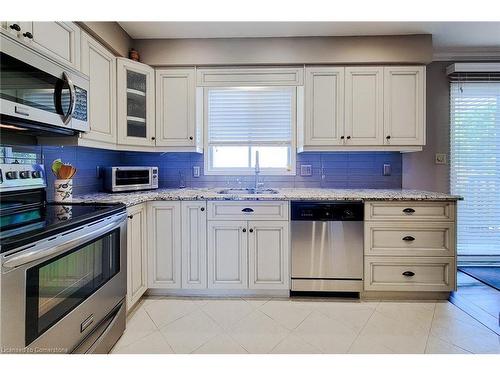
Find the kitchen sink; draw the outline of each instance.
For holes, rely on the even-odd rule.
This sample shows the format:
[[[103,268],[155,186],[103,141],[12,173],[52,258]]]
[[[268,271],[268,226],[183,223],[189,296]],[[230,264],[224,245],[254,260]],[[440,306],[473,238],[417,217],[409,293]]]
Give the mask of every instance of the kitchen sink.
[[[249,194],[277,194],[278,192],[277,190],[273,189],[259,189],[257,190],[253,188],[229,188],[227,189],[223,189],[218,191],[217,193],[220,194],[236,194],[234,195],[242,194],[240,195]]]

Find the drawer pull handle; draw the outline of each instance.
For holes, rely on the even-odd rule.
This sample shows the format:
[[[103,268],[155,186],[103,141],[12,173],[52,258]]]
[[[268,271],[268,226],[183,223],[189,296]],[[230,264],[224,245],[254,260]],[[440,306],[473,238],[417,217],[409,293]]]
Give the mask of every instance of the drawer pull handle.
[[[21,27],[17,24],[15,23],[9,26],[10,28],[10,29],[14,30],[18,32],[21,31]]]
[[[250,213],[255,211],[251,208],[246,208],[242,209],[242,212]]]
[[[410,242],[415,240],[416,239],[412,236],[406,236],[401,239],[404,241],[410,241]]]
[[[244,227],[242,230],[243,233],[246,233],[246,229]]]
[[[412,208],[407,208],[403,209],[403,212],[406,214],[411,214],[415,213],[415,210]]]
[[[406,277],[411,277],[415,275],[415,273],[411,271],[406,271],[401,274]]]

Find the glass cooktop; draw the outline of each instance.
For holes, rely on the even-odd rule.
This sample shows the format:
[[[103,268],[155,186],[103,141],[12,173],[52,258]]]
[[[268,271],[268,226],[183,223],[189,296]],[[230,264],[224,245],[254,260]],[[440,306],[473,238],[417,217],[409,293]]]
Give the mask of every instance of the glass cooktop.
[[[125,205],[120,203],[112,204],[71,203],[67,204],[49,203],[44,205],[38,204],[23,204],[15,209],[11,209],[12,203],[2,202],[2,210],[0,230],[0,253],[8,251],[51,235],[57,234],[125,210]]]

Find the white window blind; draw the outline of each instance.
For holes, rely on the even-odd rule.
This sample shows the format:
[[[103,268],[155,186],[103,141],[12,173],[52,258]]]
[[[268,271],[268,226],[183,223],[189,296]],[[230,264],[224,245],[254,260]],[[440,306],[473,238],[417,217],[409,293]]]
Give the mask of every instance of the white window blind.
[[[206,121],[207,135],[208,164],[205,172],[230,172],[246,174],[253,173],[252,169],[255,162],[255,153],[258,149],[260,156],[260,165],[264,174],[290,174],[292,170],[292,151],[295,127],[296,87],[226,87],[224,88],[206,88],[206,95],[207,117]]]
[[[218,88],[208,90],[208,140],[210,144],[254,144],[258,145],[271,144],[286,144],[291,142],[293,95],[293,88],[261,88],[231,89]]]
[[[458,203],[458,254],[479,256],[500,255],[500,82],[482,82],[467,81],[463,82],[451,82],[450,92],[451,148],[450,167],[451,193],[463,195],[464,201]]]

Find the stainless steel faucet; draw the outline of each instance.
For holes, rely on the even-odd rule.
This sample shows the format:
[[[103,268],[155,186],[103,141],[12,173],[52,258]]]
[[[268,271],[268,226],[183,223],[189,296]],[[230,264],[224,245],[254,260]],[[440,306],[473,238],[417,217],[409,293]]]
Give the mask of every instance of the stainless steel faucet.
[[[257,149],[255,156],[255,182],[254,191],[256,192],[260,190],[263,187],[264,183],[260,182],[259,181],[259,175],[261,171],[260,168],[259,156],[259,152]]]

